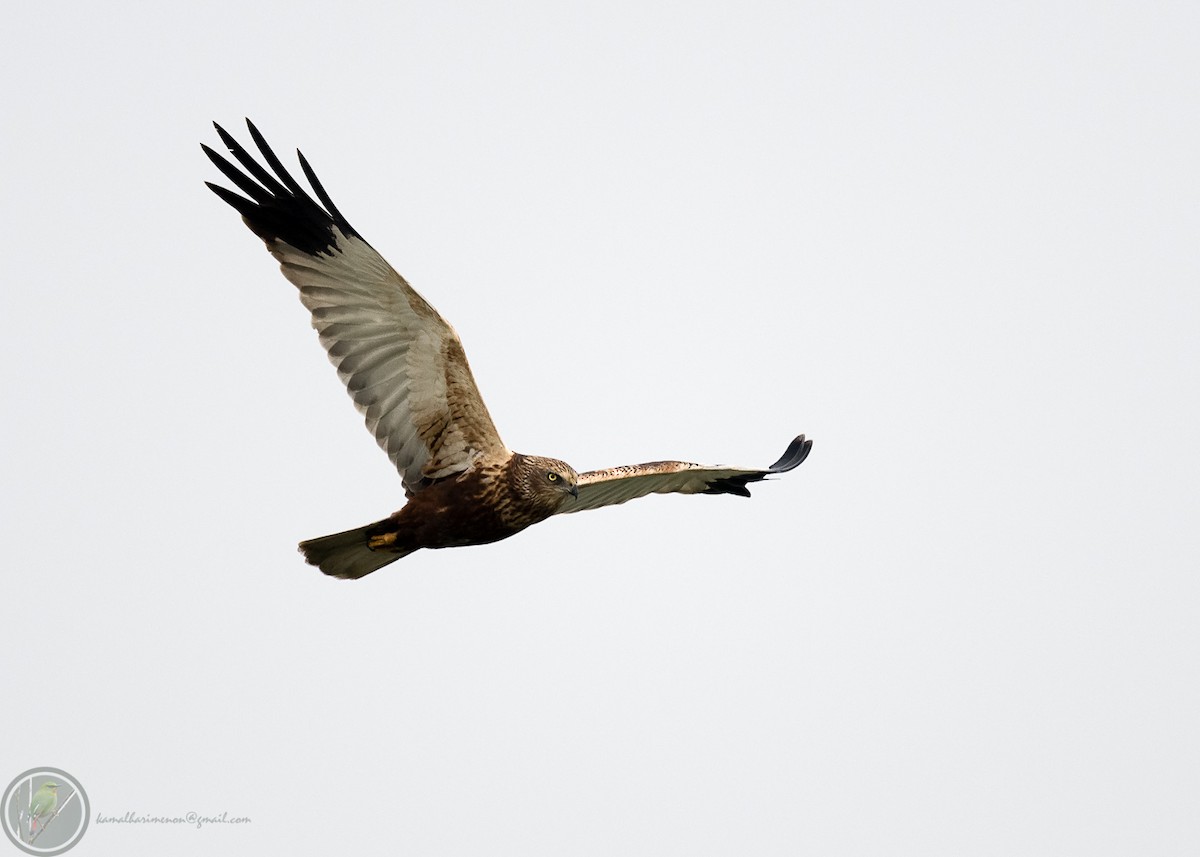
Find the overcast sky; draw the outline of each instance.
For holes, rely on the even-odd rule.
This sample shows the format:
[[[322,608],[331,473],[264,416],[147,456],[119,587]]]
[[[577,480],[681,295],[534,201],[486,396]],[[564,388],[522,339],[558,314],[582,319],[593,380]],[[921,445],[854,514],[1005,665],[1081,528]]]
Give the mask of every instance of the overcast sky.
[[[0,36],[3,287],[3,629],[8,703],[0,708],[0,781],[39,765],[70,771],[101,814],[241,814],[251,825],[192,828],[92,824],[76,854],[732,855],[1184,855],[1200,851],[1200,584],[1200,408],[1200,11],[1189,3],[290,3],[14,4]],[[801,468],[740,497],[663,497],[551,521],[491,547],[421,552],[359,582],[338,582],[303,564],[296,542],[380,519],[403,504],[402,487],[326,361],[293,288],[235,214],[202,185],[221,178],[199,151],[215,118],[242,140],[249,115],[289,165],[300,146],[349,221],[457,327],[502,437],[512,449],[564,458],[580,470],[665,458],[765,467],[802,431],[816,443]]]

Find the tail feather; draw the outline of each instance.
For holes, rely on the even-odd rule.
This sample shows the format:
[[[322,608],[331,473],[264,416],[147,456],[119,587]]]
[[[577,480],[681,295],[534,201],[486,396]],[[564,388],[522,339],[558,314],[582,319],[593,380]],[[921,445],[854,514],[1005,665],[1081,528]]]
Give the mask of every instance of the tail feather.
[[[367,546],[368,532],[383,521],[359,528],[300,542],[299,548],[308,563],[318,567],[324,574],[343,579],[358,579],[413,552],[413,550],[373,550]]]

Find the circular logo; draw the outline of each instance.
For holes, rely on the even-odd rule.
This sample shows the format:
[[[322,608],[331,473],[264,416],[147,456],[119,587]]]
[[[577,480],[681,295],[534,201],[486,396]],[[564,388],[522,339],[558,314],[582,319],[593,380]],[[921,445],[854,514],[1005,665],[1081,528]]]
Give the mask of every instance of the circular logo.
[[[87,828],[90,808],[85,792],[74,777],[59,769],[40,766],[26,771],[13,780],[3,794],[2,801],[4,830],[9,839],[24,852],[36,855],[57,855],[67,851],[80,840]]]

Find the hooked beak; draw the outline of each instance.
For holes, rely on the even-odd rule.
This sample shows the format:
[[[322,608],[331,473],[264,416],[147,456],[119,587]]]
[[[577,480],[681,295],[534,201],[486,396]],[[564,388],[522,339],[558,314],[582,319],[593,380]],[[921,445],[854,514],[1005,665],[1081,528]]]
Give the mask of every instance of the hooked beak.
[[[578,499],[579,493],[577,485],[569,485],[568,491],[573,498]]]

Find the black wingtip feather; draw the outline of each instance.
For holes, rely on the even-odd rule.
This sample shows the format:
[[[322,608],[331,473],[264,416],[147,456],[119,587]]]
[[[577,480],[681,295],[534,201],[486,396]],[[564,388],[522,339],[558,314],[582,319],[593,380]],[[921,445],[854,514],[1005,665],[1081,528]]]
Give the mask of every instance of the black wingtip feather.
[[[301,151],[297,149],[296,154],[304,174],[321,202],[336,221],[346,225],[347,230],[350,226],[334,204],[314,171]]]
[[[244,216],[247,216],[247,212],[255,211],[256,203],[214,183],[205,181],[205,185],[220,198]]]
[[[773,473],[781,473],[789,471],[797,467],[807,458],[812,446],[812,440],[806,440],[805,435],[801,434],[793,440],[779,460],[770,466],[768,470]]]
[[[743,497],[750,497],[751,493],[746,486],[749,482],[762,480],[765,476],[761,475],[748,474],[743,476],[731,477],[714,480],[702,493],[712,495],[721,494],[730,494]]]
[[[799,466],[807,458],[813,443],[802,434],[793,440],[778,461],[763,471],[738,475],[715,480],[709,484],[703,493],[708,494],[731,494],[744,497],[751,497],[747,484],[763,480],[769,475],[787,472]]]
[[[347,236],[361,237],[335,207],[307,161],[301,158],[301,166],[325,208],[321,207],[288,172],[253,123],[246,119],[250,135],[270,170],[264,167],[226,131],[217,122],[213,123],[219,137],[241,169],[209,147],[202,146],[205,153],[214,164],[248,199],[210,182],[205,182],[220,198],[239,212],[251,230],[270,245],[278,239],[303,252],[314,255],[331,253],[336,247],[335,227]]]

